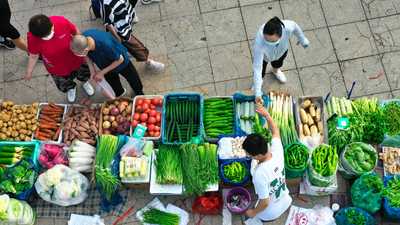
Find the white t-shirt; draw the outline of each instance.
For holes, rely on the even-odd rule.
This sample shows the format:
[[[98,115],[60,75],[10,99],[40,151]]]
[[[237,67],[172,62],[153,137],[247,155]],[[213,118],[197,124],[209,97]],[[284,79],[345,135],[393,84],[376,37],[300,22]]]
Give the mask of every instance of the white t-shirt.
[[[276,219],[288,209],[291,204],[292,200],[285,182],[284,154],[282,143],[279,138],[272,138],[270,150],[272,154],[272,158],[270,160],[259,163],[255,160],[252,161],[252,168],[251,173],[253,178],[253,182],[256,194],[257,194],[259,199],[265,199],[269,198],[269,204],[267,208],[255,216],[260,219],[267,221]]]

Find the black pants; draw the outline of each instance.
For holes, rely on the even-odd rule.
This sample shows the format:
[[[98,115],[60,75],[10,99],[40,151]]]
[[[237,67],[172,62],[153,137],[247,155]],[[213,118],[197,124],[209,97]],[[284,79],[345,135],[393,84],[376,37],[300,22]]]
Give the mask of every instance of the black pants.
[[[51,75],[57,87],[60,91],[65,93],[67,91],[76,87],[76,82],[75,84],[74,79],[76,79],[82,82],[87,82],[90,78],[90,72],[88,67],[87,64],[82,64],[80,68],[78,70],[71,72],[71,73],[68,77],[63,77],[52,74]]]
[[[134,7],[135,8],[138,1],[139,0],[129,0],[129,1],[133,8]]]
[[[286,58],[288,51],[286,51],[278,60],[274,61],[271,62],[272,67],[277,69],[282,67],[284,59]],[[264,61],[263,60],[262,74],[262,78],[264,78],[266,71],[266,69],[268,62]]]
[[[120,74],[126,79],[131,87],[134,91],[136,95],[143,95],[143,86],[137,71],[131,62],[129,62],[129,64],[122,70],[119,73],[111,72],[105,75],[106,80],[110,85],[113,89],[116,96],[117,97],[118,97],[123,94],[124,90],[121,83],[119,75]]]

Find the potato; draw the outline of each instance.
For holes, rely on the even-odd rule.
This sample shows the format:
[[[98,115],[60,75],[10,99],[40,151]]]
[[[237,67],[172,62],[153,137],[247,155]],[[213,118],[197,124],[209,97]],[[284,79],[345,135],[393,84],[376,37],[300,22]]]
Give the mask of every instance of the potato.
[[[310,115],[314,118],[316,116],[315,105],[313,104],[311,104],[309,108]]]
[[[303,127],[303,131],[305,136],[311,136],[311,133],[308,125],[306,124],[304,124]]]
[[[317,121],[321,121],[321,108],[317,108],[316,113],[316,119]]]
[[[30,141],[31,139],[31,137],[26,136],[24,140],[25,141]]]
[[[0,133],[0,139],[4,140],[7,139],[7,135],[4,133]]]
[[[317,124],[317,126],[319,133],[323,134],[324,130],[323,132],[323,125],[322,121],[319,121]]]
[[[11,137],[11,131],[8,131],[7,129],[6,133],[7,137]]]
[[[317,125],[312,125],[310,129],[311,133],[311,136],[317,135],[318,134],[318,130],[316,126]]]
[[[12,133],[12,137],[14,137],[14,138],[20,135],[19,134],[17,131],[13,131]]]
[[[311,100],[310,99],[306,99],[305,102],[304,100],[301,106],[303,109],[307,109],[311,104]]]
[[[7,128],[6,127],[2,127],[1,130],[2,134],[3,133],[7,132]]]
[[[10,123],[16,123],[18,120],[18,118],[12,118],[12,120],[8,122],[10,126]]]
[[[25,134],[20,134],[19,137],[21,140],[24,140],[26,136]]]
[[[313,125],[314,123],[312,116],[309,114],[307,114],[308,118],[307,123],[309,126]]]
[[[300,108],[300,117],[303,124],[307,124],[308,122],[308,118],[307,114],[303,108]]]

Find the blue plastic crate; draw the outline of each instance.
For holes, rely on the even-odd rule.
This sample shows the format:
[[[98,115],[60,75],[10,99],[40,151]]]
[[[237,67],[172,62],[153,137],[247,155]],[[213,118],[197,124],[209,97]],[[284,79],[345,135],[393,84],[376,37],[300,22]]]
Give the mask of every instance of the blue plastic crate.
[[[164,96],[163,106],[162,119],[162,143],[165,144],[181,144],[183,143],[178,141],[170,142],[169,142],[167,138],[168,126],[166,113],[167,105],[172,100],[189,100],[196,101],[199,106],[199,113],[200,111],[199,120],[199,128],[197,133],[199,138],[203,138],[204,129],[203,124],[203,106],[204,108],[203,102],[204,100],[202,95],[198,93],[192,92],[188,92],[184,93],[171,93]]]
[[[220,178],[225,184],[235,186],[243,186],[247,184],[250,180],[251,174],[250,175],[251,163],[251,158],[244,157],[246,158],[227,159],[222,159],[224,160],[219,159],[219,174]],[[233,163],[236,162],[244,163],[248,172],[247,176],[240,182],[237,183],[232,181],[228,179],[224,176],[224,166]]]
[[[255,96],[253,95],[250,96],[239,93],[235,93],[233,96],[234,102],[234,106],[236,110],[236,104],[239,103],[251,101],[255,101]],[[240,124],[240,118],[238,114],[235,109],[235,134],[239,136],[244,136],[248,135],[246,132],[241,129]],[[267,107],[268,107],[270,101],[268,96],[264,95],[262,97],[264,102],[264,106]],[[264,125],[265,124],[265,120],[264,118],[260,116],[261,123]]]
[[[4,146],[34,146],[33,154],[32,155],[31,159],[36,169],[40,169],[41,166],[40,165],[38,161],[38,159],[40,152],[40,142],[35,140],[31,141],[27,141],[29,142],[21,141],[4,141],[0,142],[0,153],[1,151],[1,147]]]
[[[400,208],[396,208],[389,205],[389,201],[385,196],[383,200],[384,215],[389,218],[396,221],[400,221]],[[386,187],[389,181],[395,177],[393,176],[384,176],[384,186]],[[400,179],[400,176],[397,176],[398,179]]]

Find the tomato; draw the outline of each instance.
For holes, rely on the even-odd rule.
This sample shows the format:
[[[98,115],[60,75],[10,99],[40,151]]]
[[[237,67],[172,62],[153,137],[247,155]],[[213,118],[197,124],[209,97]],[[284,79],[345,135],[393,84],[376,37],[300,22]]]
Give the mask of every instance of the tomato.
[[[150,116],[148,119],[148,123],[153,124],[155,124],[157,122],[155,117]]]
[[[133,120],[131,124],[134,129],[138,124],[139,122],[137,120]]]
[[[157,130],[154,134],[154,137],[159,137],[160,136],[160,132],[158,131]]]
[[[142,105],[143,103],[143,99],[139,99],[136,101],[136,105]]]
[[[150,105],[150,109],[154,109],[152,110],[156,109],[156,106],[152,104]]]
[[[140,114],[139,113],[135,113],[133,117],[134,120],[139,120],[140,116]]]
[[[158,126],[154,126],[154,130],[156,131],[160,131],[160,127]]]
[[[158,99],[159,100],[158,98],[153,98],[155,99],[151,99],[151,104],[156,105],[160,104],[159,103]]]
[[[144,111],[145,110],[150,108],[150,105],[146,103],[145,103],[142,105]]]
[[[144,99],[143,104],[149,104],[147,105],[151,104],[151,100],[149,99]]]
[[[154,124],[149,124],[147,127],[149,131],[155,131],[155,128]]]
[[[148,119],[148,114],[147,113],[143,113],[140,115],[140,119],[142,122],[146,122]]]
[[[161,98],[158,99],[158,104],[156,105],[162,106],[163,102],[163,99]]]
[[[155,110],[151,110],[149,113],[150,116],[155,117],[156,117],[157,113],[157,111]]]
[[[161,120],[161,115],[159,114],[157,114],[155,118],[156,118],[156,122],[160,122]]]
[[[142,124],[140,125],[147,127],[147,126],[146,122],[139,123]]]
[[[154,131],[149,131],[149,136],[154,137]]]
[[[144,110],[145,113],[149,114],[151,111],[150,107],[149,109]]]
[[[135,111],[139,113],[142,113],[143,111],[143,109],[141,105],[140,105],[136,106],[136,107]]]

